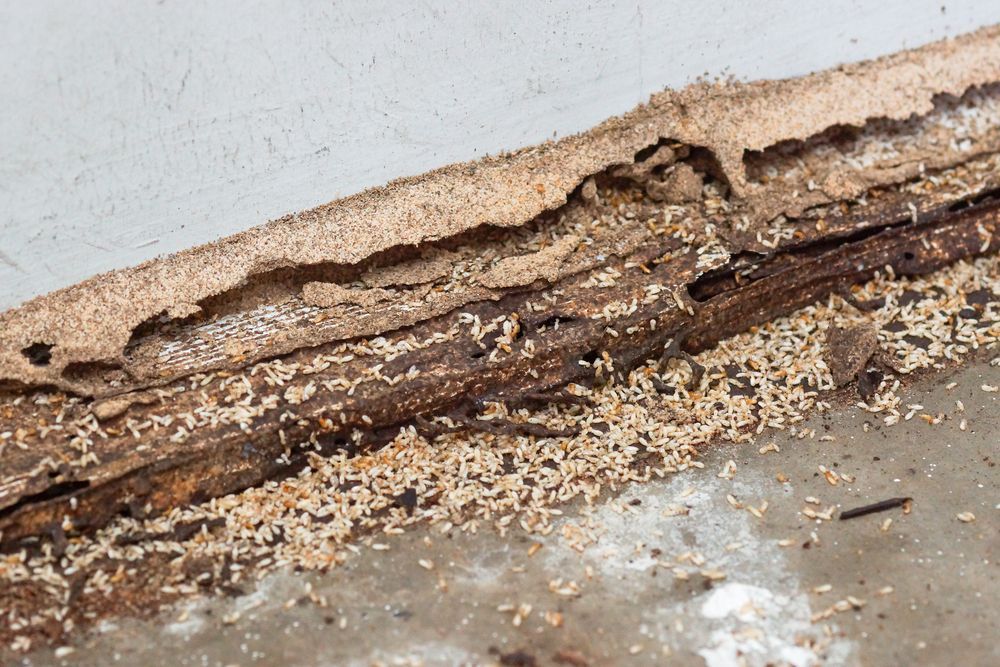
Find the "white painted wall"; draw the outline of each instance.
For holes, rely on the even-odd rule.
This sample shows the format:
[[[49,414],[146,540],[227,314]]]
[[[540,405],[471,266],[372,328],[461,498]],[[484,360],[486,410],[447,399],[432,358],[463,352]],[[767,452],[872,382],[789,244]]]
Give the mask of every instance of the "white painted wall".
[[[320,3],[303,0],[97,0],[90,2],[0,0],[0,309],[101,272],[195,245],[403,176],[586,129],[609,116],[622,113],[665,87],[680,87],[701,75],[730,75],[743,79],[787,77],[895,51],[1000,21],[1000,2],[968,0],[715,0],[711,2],[672,0],[397,1],[359,0]]]

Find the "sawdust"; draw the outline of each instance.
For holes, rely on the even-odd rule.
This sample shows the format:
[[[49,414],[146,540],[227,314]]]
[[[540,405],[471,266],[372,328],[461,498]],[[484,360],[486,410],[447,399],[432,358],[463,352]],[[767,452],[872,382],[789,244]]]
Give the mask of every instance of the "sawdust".
[[[225,239],[134,267],[98,276],[0,314],[0,380],[51,385],[85,393],[70,371],[90,362],[117,367],[135,329],[151,318],[195,314],[201,301],[244,285],[250,277],[275,269],[331,263],[354,264],[382,250],[444,238],[484,225],[506,227],[522,225],[545,211],[558,208],[587,177],[615,165],[633,164],[637,154],[666,138],[708,150],[737,197],[759,205],[759,219],[859,192],[874,182],[917,170],[916,163],[854,179],[832,173],[824,182],[806,198],[798,198],[798,183],[754,181],[747,178],[745,156],[790,140],[805,140],[833,126],[861,126],[871,119],[905,119],[931,111],[939,95],[960,95],[970,88],[1000,80],[1000,28],[991,27],[961,38],[793,80],[750,83],[700,84],[655,95],[649,103],[580,135],[471,163],[458,164],[380,187],[263,225]],[[683,194],[692,192],[689,179],[671,190]],[[45,355],[24,353],[42,346]]]
[[[502,259],[479,278],[481,284],[490,288],[497,288],[529,285],[538,280],[543,279],[549,282],[554,282],[560,277],[562,265],[580,243],[581,239],[575,235],[569,235],[535,253]]]
[[[373,269],[362,276],[361,280],[370,287],[411,286],[429,283],[449,275],[458,257],[456,253],[441,251],[432,255],[394,265]]]
[[[647,185],[647,191],[653,200],[676,204],[686,203],[700,198],[703,185],[703,178],[688,164],[680,164],[670,171],[662,181]]]
[[[391,299],[392,295],[389,291],[377,288],[367,289],[350,289],[337,284],[331,283],[310,282],[303,287],[303,299],[306,304],[321,307],[331,307],[344,304],[354,304],[366,307],[371,307]]]
[[[158,396],[151,392],[135,392],[125,395],[113,397],[95,402],[92,407],[93,415],[100,421],[106,421],[123,414],[134,405],[148,405],[156,402],[160,400]]]

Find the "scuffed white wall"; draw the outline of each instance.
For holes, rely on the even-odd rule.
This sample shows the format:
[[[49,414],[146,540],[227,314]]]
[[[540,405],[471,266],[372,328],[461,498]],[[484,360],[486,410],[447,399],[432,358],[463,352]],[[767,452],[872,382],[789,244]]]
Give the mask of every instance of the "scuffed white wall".
[[[362,0],[320,3],[303,0],[98,0],[87,2],[3,0],[0,15],[0,309],[99,273],[205,242],[394,178],[579,131],[627,110],[664,87],[679,87],[702,75],[748,79],[788,77],[913,46],[1000,21],[1000,3],[969,0],[797,0],[692,2],[685,0],[398,1]]]

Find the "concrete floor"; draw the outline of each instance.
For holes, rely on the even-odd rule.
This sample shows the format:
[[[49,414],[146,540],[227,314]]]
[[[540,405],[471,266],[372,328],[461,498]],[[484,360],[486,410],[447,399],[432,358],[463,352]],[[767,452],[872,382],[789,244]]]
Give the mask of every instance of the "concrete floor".
[[[924,413],[948,415],[936,426],[917,417],[889,428],[856,407],[811,419],[817,438],[798,440],[785,433],[766,434],[753,446],[720,446],[705,454],[705,468],[629,489],[594,507],[567,505],[554,533],[543,538],[519,532],[442,535],[432,528],[377,539],[391,548],[380,552],[365,546],[343,567],[327,575],[285,574],[270,576],[244,597],[187,602],[152,622],[119,619],[80,639],[74,653],[60,660],[47,650],[24,658],[24,665],[243,665],[505,664],[676,665],[812,664],[818,661],[803,640],[813,640],[825,665],[1000,664],[1000,609],[997,604],[998,488],[995,462],[1000,456],[1000,394],[983,392],[982,383],[1000,384],[1000,369],[980,363],[921,381],[903,392],[903,403],[922,403]],[[848,521],[812,521],[799,513],[804,507],[845,509],[897,496],[913,497],[912,514],[897,509]],[[811,617],[850,595],[867,603],[813,624]],[[730,505],[726,495],[756,507],[766,498],[770,506],[761,518]],[[832,487],[818,471],[819,464],[856,478]],[[581,552],[569,546],[584,526],[598,539]],[[738,464],[733,480],[716,476],[730,458]],[[758,447],[772,440],[781,447],[779,453],[758,454]],[[681,581],[672,572],[679,559],[691,578]],[[721,570],[726,579],[710,581],[699,570]],[[327,607],[307,599],[307,584],[317,596],[326,596]],[[974,512],[975,522],[959,522],[957,512]],[[700,566],[683,557],[687,551],[705,557]],[[670,516],[677,505],[689,507],[689,514]],[[957,413],[955,399],[965,402],[966,414]],[[820,507],[804,502],[809,495],[821,500]],[[833,589],[819,594],[812,589],[827,584]],[[969,430],[958,430],[963,415]],[[563,626],[552,626],[558,611]]]

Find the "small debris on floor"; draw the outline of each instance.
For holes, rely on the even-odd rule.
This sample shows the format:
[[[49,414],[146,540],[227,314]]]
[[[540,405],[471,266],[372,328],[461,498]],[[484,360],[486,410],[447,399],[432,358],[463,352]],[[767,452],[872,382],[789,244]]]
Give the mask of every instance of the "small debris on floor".
[[[843,511],[840,515],[840,520],[847,520],[900,507],[905,507],[912,502],[912,498],[906,497],[898,497]],[[886,530],[889,524],[884,524]]]

